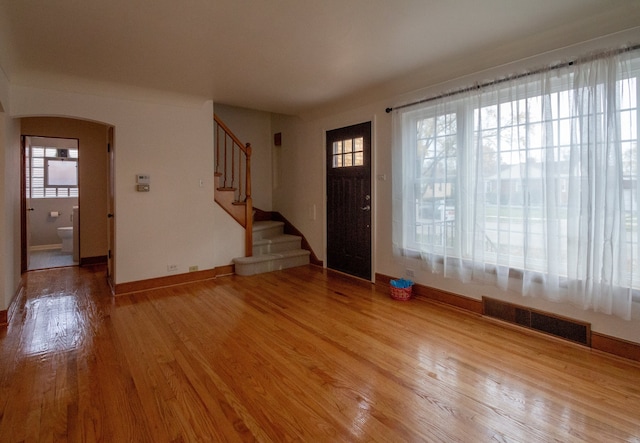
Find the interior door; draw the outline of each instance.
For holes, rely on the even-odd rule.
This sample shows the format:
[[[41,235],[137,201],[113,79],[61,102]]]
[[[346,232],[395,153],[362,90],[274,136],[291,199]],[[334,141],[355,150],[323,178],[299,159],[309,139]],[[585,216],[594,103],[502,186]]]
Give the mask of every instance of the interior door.
[[[107,147],[108,157],[108,223],[107,232],[108,240],[107,271],[107,279],[113,291],[115,287],[115,225],[115,159],[114,144],[114,128],[109,126],[108,131]]]
[[[326,132],[327,208],[327,267],[371,281],[371,212],[372,208],[371,187],[371,121]]]

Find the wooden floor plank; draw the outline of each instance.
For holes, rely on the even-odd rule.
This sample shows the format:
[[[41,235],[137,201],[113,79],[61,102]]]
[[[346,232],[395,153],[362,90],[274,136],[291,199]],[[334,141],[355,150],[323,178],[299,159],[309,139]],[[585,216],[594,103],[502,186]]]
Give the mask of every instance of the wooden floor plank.
[[[227,276],[213,280],[140,292],[112,299],[103,268],[63,268],[27,273],[25,299],[0,339],[0,442],[42,441],[168,442],[215,441],[382,441],[476,442],[491,441],[640,441],[640,365],[577,345],[509,326],[436,303],[419,300],[399,303],[367,283],[311,266],[247,277]]]

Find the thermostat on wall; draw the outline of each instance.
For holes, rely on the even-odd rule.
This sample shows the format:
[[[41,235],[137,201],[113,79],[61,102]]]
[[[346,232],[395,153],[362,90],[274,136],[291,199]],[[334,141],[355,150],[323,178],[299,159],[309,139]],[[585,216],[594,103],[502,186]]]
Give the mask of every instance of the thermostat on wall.
[[[137,177],[137,184],[150,184],[150,176],[147,174],[138,174]]]
[[[147,174],[137,174],[136,177],[137,187],[137,191],[140,192],[149,192],[150,190],[150,176]]]

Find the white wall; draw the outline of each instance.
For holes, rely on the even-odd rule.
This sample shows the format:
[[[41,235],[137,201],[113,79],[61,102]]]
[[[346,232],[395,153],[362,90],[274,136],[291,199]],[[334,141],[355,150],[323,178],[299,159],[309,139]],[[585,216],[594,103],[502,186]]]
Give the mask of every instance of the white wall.
[[[12,299],[16,293],[20,283],[20,155],[19,126],[17,122],[10,117],[10,91],[9,84],[2,70],[0,68],[0,211],[1,215],[0,220],[0,310],[7,310]]]
[[[423,269],[420,262],[399,259],[393,256],[392,245],[391,212],[392,208],[391,151],[392,142],[391,125],[391,115],[385,112],[386,107],[399,105],[486,80],[551,63],[565,57],[640,40],[639,28],[635,30],[530,59],[410,93],[400,97],[390,97],[388,101],[375,103],[355,109],[344,110],[338,105],[329,112],[322,109],[323,115],[308,114],[305,118],[274,116],[272,127],[274,132],[282,131],[283,147],[274,149],[277,179],[274,194],[274,209],[280,212],[301,230],[318,256],[325,260],[324,208],[319,212],[320,218],[314,221],[309,218],[309,205],[316,204],[322,209],[325,198],[324,134],[328,130],[366,121],[373,121],[373,186],[374,272],[395,277],[404,276],[406,267],[415,270],[415,282],[477,299],[485,295],[590,322],[594,331],[640,343],[640,309],[635,305],[632,321],[625,321],[616,317],[585,311],[567,304],[557,304],[541,299],[525,298],[515,292],[502,292],[491,286],[465,285],[454,280],[442,278]]]
[[[274,148],[274,170],[276,186],[274,188],[274,209],[279,212],[303,233],[317,257],[323,261],[326,254],[324,235],[325,231],[326,196],[325,181],[325,131],[370,120],[373,114],[364,112],[356,115],[342,115],[330,118],[306,121],[296,117],[277,115],[272,116],[272,131],[282,133],[282,145]],[[316,216],[313,218],[314,206]]]
[[[167,265],[177,265],[177,273],[187,272],[190,266],[197,266],[201,271],[230,263],[232,258],[244,255],[243,231],[213,200],[213,106],[210,100],[199,98],[170,96],[144,91],[124,91],[119,95],[103,96],[99,89],[92,95],[11,85],[11,112],[14,117],[37,116],[60,116],[91,120],[114,126],[115,130],[115,272],[115,283],[143,280],[168,275]],[[136,192],[135,178],[140,172],[151,175],[151,192]]]

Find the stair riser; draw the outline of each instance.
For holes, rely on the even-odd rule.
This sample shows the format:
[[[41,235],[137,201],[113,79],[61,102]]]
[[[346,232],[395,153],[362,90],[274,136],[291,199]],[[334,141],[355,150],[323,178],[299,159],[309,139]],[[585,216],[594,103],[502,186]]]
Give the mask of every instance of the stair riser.
[[[253,230],[253,240],[255,241],[274,237],[279,236],[283,234],[283,226],[276,226],[265,229],[257,230]]]
[[[284,235],[284,223],[277,221],[261,221],[255,223],[253,227],[253,255],[249,257],[242,257],[234,259],[235,271],[237,275],[246,276],[275,271],[309,264],[310,252],[301,249],[302,238],[298,236]]]
[[[294,240],[285,242],[272,243],[258,246],[254,245],[253,251],[254,255],[258,255],[275,253],[292,250],[296,250],[301,249],[301,239]]]
[[[309,258],[307,254],[306,256],[288,257],[261,262],[248,264],[235,264],[235,272],[237,275],[246,276],[269,272],[286,269],[309,264]]]

